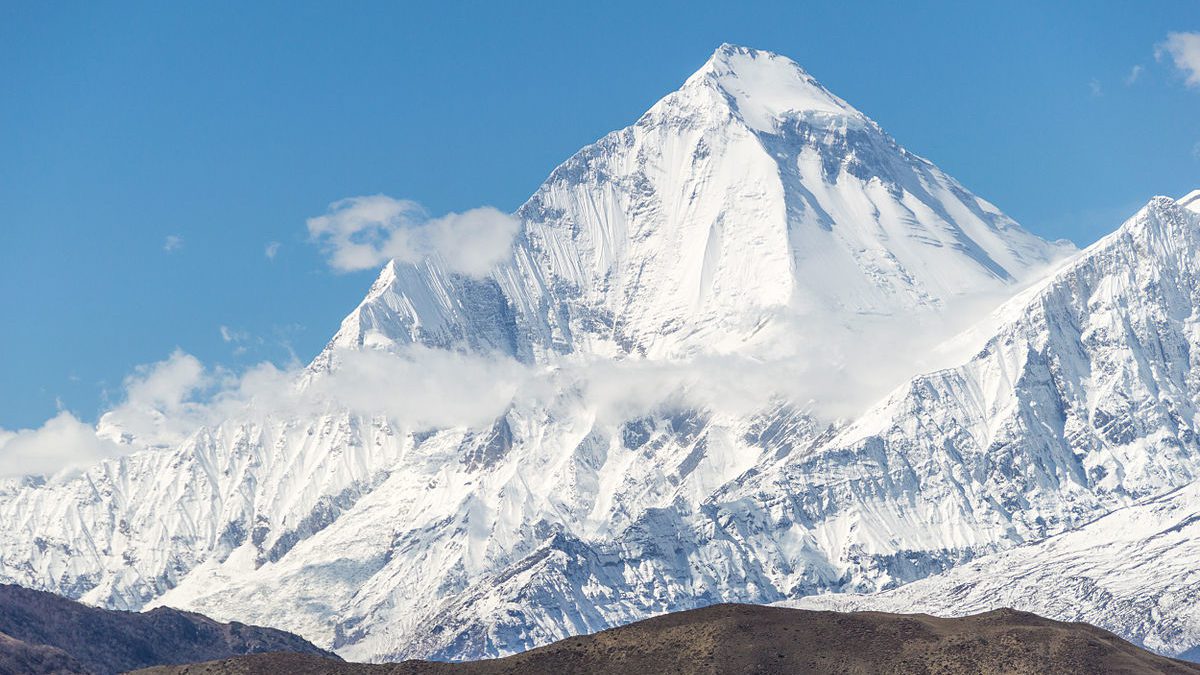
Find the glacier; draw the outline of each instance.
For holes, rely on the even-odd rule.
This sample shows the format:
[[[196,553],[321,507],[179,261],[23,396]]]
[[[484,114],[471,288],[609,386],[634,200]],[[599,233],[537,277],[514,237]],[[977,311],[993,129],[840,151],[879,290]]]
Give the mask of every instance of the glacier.
[[[60,480],[10,481],[0,486],[0,579],[115,608],[136,609],[163,604],[293,631],[350,659],[474,658],[504,654],[659,613],[722,601],[781,602],[806,598],[920,598],[899,594],[976,567],[998,579],[987,562],[1076,534],[1164,495],[1190,495],[1200,464],[1196,431],[1200,421],[1200,268],[1200,191],[1180,200],[1157,197],[1117,230],[1084,251],[1036,237],[888,134],[784,56],[723,44],[699,70],[629,127],[605,136],[561,164],[515,215],[522,224],[509,257],[482,278],[453,273],[435,256],[417,263],[389,262],[325,348],[287,387],[306,392],[345,375],[365,356],[403,360],[428,351],[494,361],[526,381],[486,422],[418,425],[366,406],[329,401],[299,410],[253,408],[197,429],[174,447],[145,449]],[[1196,630],[1163,629],[1181,617],[1105,613],[1107,603],[1087,617],[1168,654],[1195,650]],[[124,439],[118,420],[108,419],[104,434]],[[421,388],[417,376],[390,386]]]

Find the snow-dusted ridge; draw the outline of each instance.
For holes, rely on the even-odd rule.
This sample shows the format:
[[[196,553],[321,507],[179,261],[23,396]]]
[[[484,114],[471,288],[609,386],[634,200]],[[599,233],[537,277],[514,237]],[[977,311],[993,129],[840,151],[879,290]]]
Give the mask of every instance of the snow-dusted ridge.
[[[505,653],[661,612],[724,600],[774,602],[816,593],[889,589],[1018,545],[1071,530],[1121,507],[1190,483],[1199,471],[1198,216],[1170,199],[1157,198],[1115,233],[1064,263],[1069,247],[1040,240],[895,140],[783,56],[724,44],[700,70],[630,126],[589,145],[556,169],[517,214],[522,223],[511,257],[482,279],[453,274],[438,260],[390,264],[295,386],[318,391],[361,356],[409,358],[415,349],[497,362],[530,381],[485,423],[420,425],[362,406],[253,411],[201,429],[177,447],[108,461],[70,481],[12,486],[0,499],[0,578],[123,609],[167,604],[293,631],[353,659],[468,658]],[[984,321],[935,357],[932,345],[976,316]],[[777,387],[750,397],[712,384],[747,389]],[[935,361],[951,366],[922,374],[919,367]]]

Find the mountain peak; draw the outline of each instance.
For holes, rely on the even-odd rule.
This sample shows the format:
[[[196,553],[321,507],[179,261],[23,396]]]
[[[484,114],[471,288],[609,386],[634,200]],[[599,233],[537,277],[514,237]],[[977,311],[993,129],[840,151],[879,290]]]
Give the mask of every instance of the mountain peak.
[[[780,120],[792,117],[834,117],[865,122],[865,117],[846,102],[829,91],[795,62],[784,56],[767,51],[725,43],[718,48],[704,65],[686,81],[685,87],[712,87],[722,93],[746,123],[760,132],[774,132]]]
[[[1200,189],[1178,200],[1163,196],[1155,196],[1122,227],[1146,227],[1147,223],[1159,227],[1168,226],[1178,228],[1187,228],[1186,222],[1194,219],[1193,215],[1200,206]]]
[[[1187,202],[1188,197],[1177,200],[1164,196],[1154,197],[1116,230],[1089,249],[1094,254],[1105,251],[1113,246],[1135,246],[1143,259],[1150,257],[1162,263],[1174,264],[1194,256],[1195,247],[1200,244],[1200,221],[1195,210],[1197,206],[1194,202],[1189,206]]]

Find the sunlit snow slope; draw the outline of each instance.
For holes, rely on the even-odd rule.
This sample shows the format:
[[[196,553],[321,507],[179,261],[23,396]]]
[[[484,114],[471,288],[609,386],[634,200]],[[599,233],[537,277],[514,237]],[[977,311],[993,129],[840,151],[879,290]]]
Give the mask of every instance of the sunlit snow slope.
[[[1194,483],[1117,511],[1070,532],[984,557],[929,578],[875,595],[844,594],[811,596],[784,604],[806,608],[916,612],[947,616],[970,614],[1002,607],[1015,608],[1062,620],[1087,622],[1118,633],[1155,651],[1200,661],[1200,570],[1195,563],[1200,557],[1200,483]]]

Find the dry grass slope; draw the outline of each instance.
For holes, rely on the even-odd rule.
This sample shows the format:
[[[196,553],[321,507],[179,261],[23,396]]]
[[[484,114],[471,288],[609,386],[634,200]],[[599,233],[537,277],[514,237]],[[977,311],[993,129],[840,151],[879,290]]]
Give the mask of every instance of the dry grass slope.
[[[749,605],[725,604],[665,615],[591,635],[572,638],[507,658],[455,664],[413,661],[378,665],[341,663],[301,654],[264,654],[186,666],[149,669],[142,673],[190,675],[255,675],[284,672],[294,675],[396,675],[609,674],[613,675],[763,673],[915,674],[1124,673],[1200,673],[1200,666],[1154,654],[1088,624],[1056,622],[1029,613],[1001,610],[955,619],[915,615],[821,612]]]

